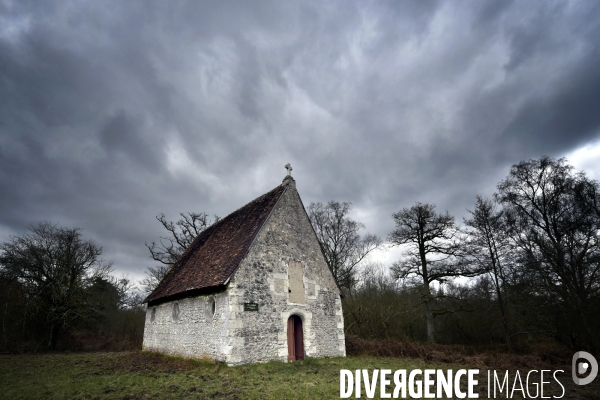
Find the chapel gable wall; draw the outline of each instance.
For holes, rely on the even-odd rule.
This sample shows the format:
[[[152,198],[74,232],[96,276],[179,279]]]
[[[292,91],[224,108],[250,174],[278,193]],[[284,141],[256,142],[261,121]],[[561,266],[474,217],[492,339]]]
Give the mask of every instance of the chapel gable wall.
[[[289,188],[282,196],[238,269],[232,277],[228,287],[230,312],[230,345],[232,351],[227,360],[230,365],[275,360],[286,361],[288,353],[287,344],[287,320],[291,314],[299,315],[303,323],[305,357],[345,356],[342,309],[339,291],[322,255],[320,247],[297,192],[294,188]],[[259,311],[244,311],[244,303],[257,303]]]

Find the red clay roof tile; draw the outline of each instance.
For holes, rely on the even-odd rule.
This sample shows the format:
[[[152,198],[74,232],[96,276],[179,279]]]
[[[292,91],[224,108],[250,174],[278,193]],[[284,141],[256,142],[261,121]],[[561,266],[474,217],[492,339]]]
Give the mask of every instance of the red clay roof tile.
[[[221,286],[231,277],[247,253],[254,239],[267,219],[277,202],[286,189],[286,185],[281,185],[245,205],[200,233],[151,294],[144,301],[150,303],[176,296],[180,296],[187,292]]]

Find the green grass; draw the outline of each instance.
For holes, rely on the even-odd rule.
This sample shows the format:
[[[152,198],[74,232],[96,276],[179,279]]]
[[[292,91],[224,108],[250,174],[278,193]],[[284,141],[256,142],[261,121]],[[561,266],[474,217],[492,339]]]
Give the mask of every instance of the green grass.
[[[141,352],[124,352],[120,353],[63,353],[20,355],[0,355],[0,398],[13,399],[242,399],[338,399],[340,394],[340,369],[402,369],[427,368],[456,369],[469,367],[449,364],[431,364],[419,359],[366,357],[368,356],[327,359],[313,359],[292,363],[273,362],[262,364],[228,367],[224,364],[189,360]],[[595,386],[588,391],[580,388],[575,392],[568,386],[566,398],[583,398],[592,399],[599,387]],[[486,398],[485,371],[480,370],[480,398]]]

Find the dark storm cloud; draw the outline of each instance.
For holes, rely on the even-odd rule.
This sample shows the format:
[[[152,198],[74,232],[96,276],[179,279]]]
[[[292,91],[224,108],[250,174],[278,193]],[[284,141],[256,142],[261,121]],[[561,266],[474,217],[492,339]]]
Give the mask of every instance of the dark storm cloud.
[[[120,153],[124,156],[134,160],[152,172],[157,173],[160,166],[161,155],[159,149],[163,146],[162,143],[150,142],[141,130],[144,124],[140,121],[125,114],[126,113],[122,111],[113,117],[109,118],[100,133],[100,141],[104,148],[107,154],[113,154]]]
[[[476,193],[489,194],[514,162],[543,155],[561,156],[600,137],[600,77],[599,66],[600,6],[595,2],[514,2],[454,3],[433,1],[373,2],[100,2],[27,2],[3,1],[0,6],[0,235],[20,232],[29,224],[44,220],[81,227],[104,248],[106,258],[114,260],[117,269],[139,275],[150,262],[144,244],[164,233],[154,217],[162,211],[175,220],[179,212],[196,211],[223,216],[278,184],[285,174],[283,165],[291,161],[303,202],[336,200],[353,201],[356,213],[371,231],[385,237],[392,226],[391,213],[416,201],[432,202],[460,217],[471,207]]]
[[[557,91],[547,98],[537,102],[530,102],[520,110],[519,114],[506,129],[507,137],[526,145],[529,151],[544,151],[554,153],[559,152],[574,143],[583,144],[598,137],[600,124],[600,68],[600,49],[597,45],[593,52],[582,67],[573,71],[573,76],[567,78],[558,85]]]

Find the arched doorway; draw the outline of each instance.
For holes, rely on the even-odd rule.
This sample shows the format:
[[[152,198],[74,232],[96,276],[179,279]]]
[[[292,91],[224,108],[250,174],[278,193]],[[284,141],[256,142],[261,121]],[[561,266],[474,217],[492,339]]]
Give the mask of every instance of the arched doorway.
[[[304,350],[303,333],[302,322],[301,318],[297,315],[293,315],[289,317],[287,327],[288,353],[288,361],[303,360],[304,358]]]

